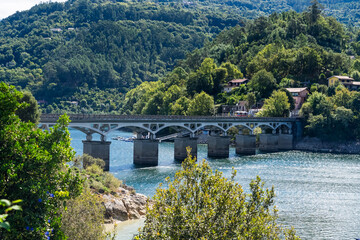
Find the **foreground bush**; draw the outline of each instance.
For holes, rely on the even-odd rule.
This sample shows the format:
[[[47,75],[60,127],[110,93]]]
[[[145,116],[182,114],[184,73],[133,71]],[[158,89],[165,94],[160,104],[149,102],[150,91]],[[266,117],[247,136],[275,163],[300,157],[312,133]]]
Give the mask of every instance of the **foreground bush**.
[[[61,229],[64,233],[68,239],[90,239],[92,240],[105,239],[106,236],[104,232],[104,217],[105,209],[103,205],[99,196],[90,192],[87,188],[79,197],[67,201],[66,206],[61,208],[62,220],[62,224]]]
[[[236,174],[234,170],[230,180],[222,176],[222,172],[216,171],[214,173],[206,161],[204,161],[200,164],[195,164],[195,159],[190,156],[182,163],[182,170],[177,172],[173,181],[167,178],[167,185],[166,189],[159,187],[154,197],[152,206],[148,210],[146,217],[145,225],[134,239],[284,239],[298,239],[293,230],[288,230],[284,229],[276,222],[277,216],[276,208],[272,207],[274,200],[274,189],[263,189],[264,184],[259,177],[258,177],[250,183],[251,194],[245,194],[241,186],[233,180]]]
[[[22,121],[17,114],[18,109],[27,108],[28,104],[26,101],[22,102],[23,94],[12,87],[0,82],[0,157],[1,161],[0,168],[0,198],[24,200],[21,204],[23,211],[18,211],[8,216],[6,220],[11,224],[11,231],[0,228],[0,239],[34,239],[38,240],[51,238],[61,239],[65,237],[60,229],[61,223],[61,217],[58,212],[59,208],[65,200],[78,196],[82,190],[82,181],[79,175],[65,164],[73,159],[74,152],[70,145],[70,139],[67,127],[69,120],[66,116],[61,117],[56,125],[49,131],[44,131],[38,128],[36,124],[29,121]],[[29,112],[28,115],[34,115]]]

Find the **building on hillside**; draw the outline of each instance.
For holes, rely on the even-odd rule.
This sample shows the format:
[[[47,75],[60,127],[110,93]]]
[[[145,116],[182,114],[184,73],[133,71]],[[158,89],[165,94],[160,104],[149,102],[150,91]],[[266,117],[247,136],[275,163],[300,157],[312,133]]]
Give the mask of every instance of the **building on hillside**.
[[[221,105],[219,111],[220,109],[219,113],[223,116],[234,116],[236,112],[242,111],[240,112],[246,112],[247,110],[247,101],[240,101],[235,105]]]
[[[263,101],[260,101],[255,104],[251,109],[248,109],[248,101],[240,101],[235,105],[221,105],[218,110],[218,114],[222,116],[250,116],[254,116],[262,107],[264,103]]]
[[[62,29],[60,28],[51,28],[50,31],[52,31],[54,33],[58,33],[62,32]]]
[[[348,89],[351,91],[359,91],[360,89],[360,82],[354,81],[354,79],[350,77],[346,76],[333,76],[329,78],[328,79],[328,85],[329,87],[334,85],[336,82],[340,82],[343,85]]]
[[[294,99],[295,103],[295,108],[294,110],[296,111],[300,109],[302,105],[305,101],[309,93],[309,91],[308,89],[304,87],[305,88],[286,88],[286,90],[290,92]]]
[[[233,89],[237,87],[238,87],[243,84],[246,84],[250,81],[247,79],[234,79],[230,81],[229,81],[224,87],[223,91],[228,93],[229,92]]]

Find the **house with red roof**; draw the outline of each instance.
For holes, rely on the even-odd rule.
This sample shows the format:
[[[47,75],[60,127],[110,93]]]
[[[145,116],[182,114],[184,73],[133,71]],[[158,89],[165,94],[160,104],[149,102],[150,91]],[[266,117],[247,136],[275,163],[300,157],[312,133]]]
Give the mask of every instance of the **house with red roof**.
[[[229,92],[243,84],[247,84],[249,81],[249,79],[234,79],[230,81],[224,86],[224,87],[223,91],[225,92]]]

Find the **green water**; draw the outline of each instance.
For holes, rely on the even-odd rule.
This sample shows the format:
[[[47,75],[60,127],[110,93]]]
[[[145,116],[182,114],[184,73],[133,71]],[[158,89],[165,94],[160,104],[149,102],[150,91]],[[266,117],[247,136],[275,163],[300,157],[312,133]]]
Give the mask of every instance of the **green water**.
[[[303,239],[351,239],[360,238],[360,155],[341,155],[312,153],[293,151],[269,154],[262,154],[246,157],[235,156],[235,149],[230,149],[230,157],[226,159],[207,159],[213,169],[221,170],[226,176],[230,176],[233,166],[238,172],[236,179],[243,187],[245,191],[249,190],[249,182],[258,175],[265,181],[267,187],[275,186],[276,197],[275,204],[279,210],[279,222],[287,226],[294,226],[299,236]],[[149,196],[153,195],[157,186],[168,176],[172,177],[176,171],[180,169],[180,165],[174,162],[173,143],[161,143],[159,147],[159,167],[137,168],[132,164],[133,148],[133,142],[112,141],[111,152],[110,171],[117,177],[129,185],[134,187],[138,193],[142,193]],[[82,144],[81,140],[85,140],[85,135],[77,131],[71,131],[72,145],[78,154],[82,154]],[[131,239],[140,223],[136,222],[137,225],[124,228],[120,231],[121,239]],[[207,158],[207,145],[198,145],[198,159]],[[113,136],[129,136],[129,133],[118,132]]]

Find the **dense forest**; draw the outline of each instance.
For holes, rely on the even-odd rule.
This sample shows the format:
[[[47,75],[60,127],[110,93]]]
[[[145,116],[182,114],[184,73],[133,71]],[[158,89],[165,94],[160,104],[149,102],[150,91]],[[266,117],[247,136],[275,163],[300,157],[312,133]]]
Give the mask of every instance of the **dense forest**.
[[[172,97],[171,104],[177,105],[177,101],[181,101],[186,113],[186,106],[198,93],[204,92],[214,97],[217,104],[233,104],[240,100],[254,99],[259,100],[269,97],[273,90],[286,87],[311,86],[327,84],[327,77],[341,74],[350,75],[359,81],[359,60],[355,60],[359,52],[358,34],[348,30],[333,18],[324,16],[319,4],[314,4],[307,11],[300,13],[292,12],[274,13],[267,17],[261,17],[242,26],[238,26],[222,32],[211,42],[207,43],[203,48],[194,51],[185,59],[179,62],[174,70],[157,83],[144,82],[139,86],[126,94],[123,106],[123,112],[141,114],[176,114],[180,112],[165,110],[170,108],[167,99]],[[221,93],[222,85],[231,79],[245,77],[252,79],[246,86],[244,85],[230,93]],[[153,107],[149,105],[157,104]],[[151,109],[157,111],[147,111]]]
[[[111,93],[122,94],[144,81],[152,81],[157,80],[176,65],[176,60],[185,58],[187,53],[197,48],[202,47],[207,40],[211,39],[223,29],[242,24],[241,17],[205,9],[188,9],[182,6],[175,6],[150,2],[139,3],[135,2],[99,1],[77,0],[64,3],[48,3],[40,4],[27,11],[15,14],[0,22],[0,79],[6,82],[31,91],[37,99],[60,105],[62,101],[77,100],[73,97],[81,92],[88,91],[102,94]],[[99,105],[98,111],[109,111],[109,108],[104,109]],[[103,104],[108,103],[98,101]]]
[[[271,71],[278,82],[291,80],[317,82],[320,74],[324,82],[324,74],[328,75],[332,72],[351,73],[351,63],[347,56],[356,56],[360,49],[356,29],[351,27],[347,29],[333,18],[324,16],[333,15],[345,23],[351,22],[356,25],[357,13],[351,14],[350,4],[359,4],[353,1],[320,1],[323,5],[319,10],[319,17],[309,19],[308,7],[310,2],[284,0],[256,1],[242,1],[238,0],[220,1],[209,0],[197,1],[147,1],[71,0],[64,3],[46,3],[40,4],[25,12],[20,12],[0,21],[0,79],[21,89],[31,91],[42,104],[43,112],[72,112],[95,113],[105,112],[122,113],[139,113],[126,104],[131,93],[125,98],[126,93],[143,82],[155,85],[154,81],[162,79],[166,91],[172,84],[165,79],[174,78],[177,72],[184,70],[181,81],[185,84],[177,84],[183,97],[191,98],[201,87],[194,78],[202,78],[201,73],[195,74],[206,57],[213,59],[215,85],[203,90],[213,96],[218,103],[230,103],[241,99],[246,89],[239,90],[236,94],[223,94],[218,96],[220,84],[234,77],[244,76],[250,78],[261,68]],[[315,64],[296,64],[300,59],[309,57],[316,53],[322,58]],[[290,11],[294,9],[298,11],[307,10],[301,14]],[[172,73],[168,73],[177,67],[182,67]],[[187,84],[188,80],[184,75],[189,76],[191,84]],[[280,11],[289,11],[280,15]],[[275,63],[281,58],[282,63]],[[161,110],[162,114],[170,112]],[[286,65],[293,63],[292,67]]]

